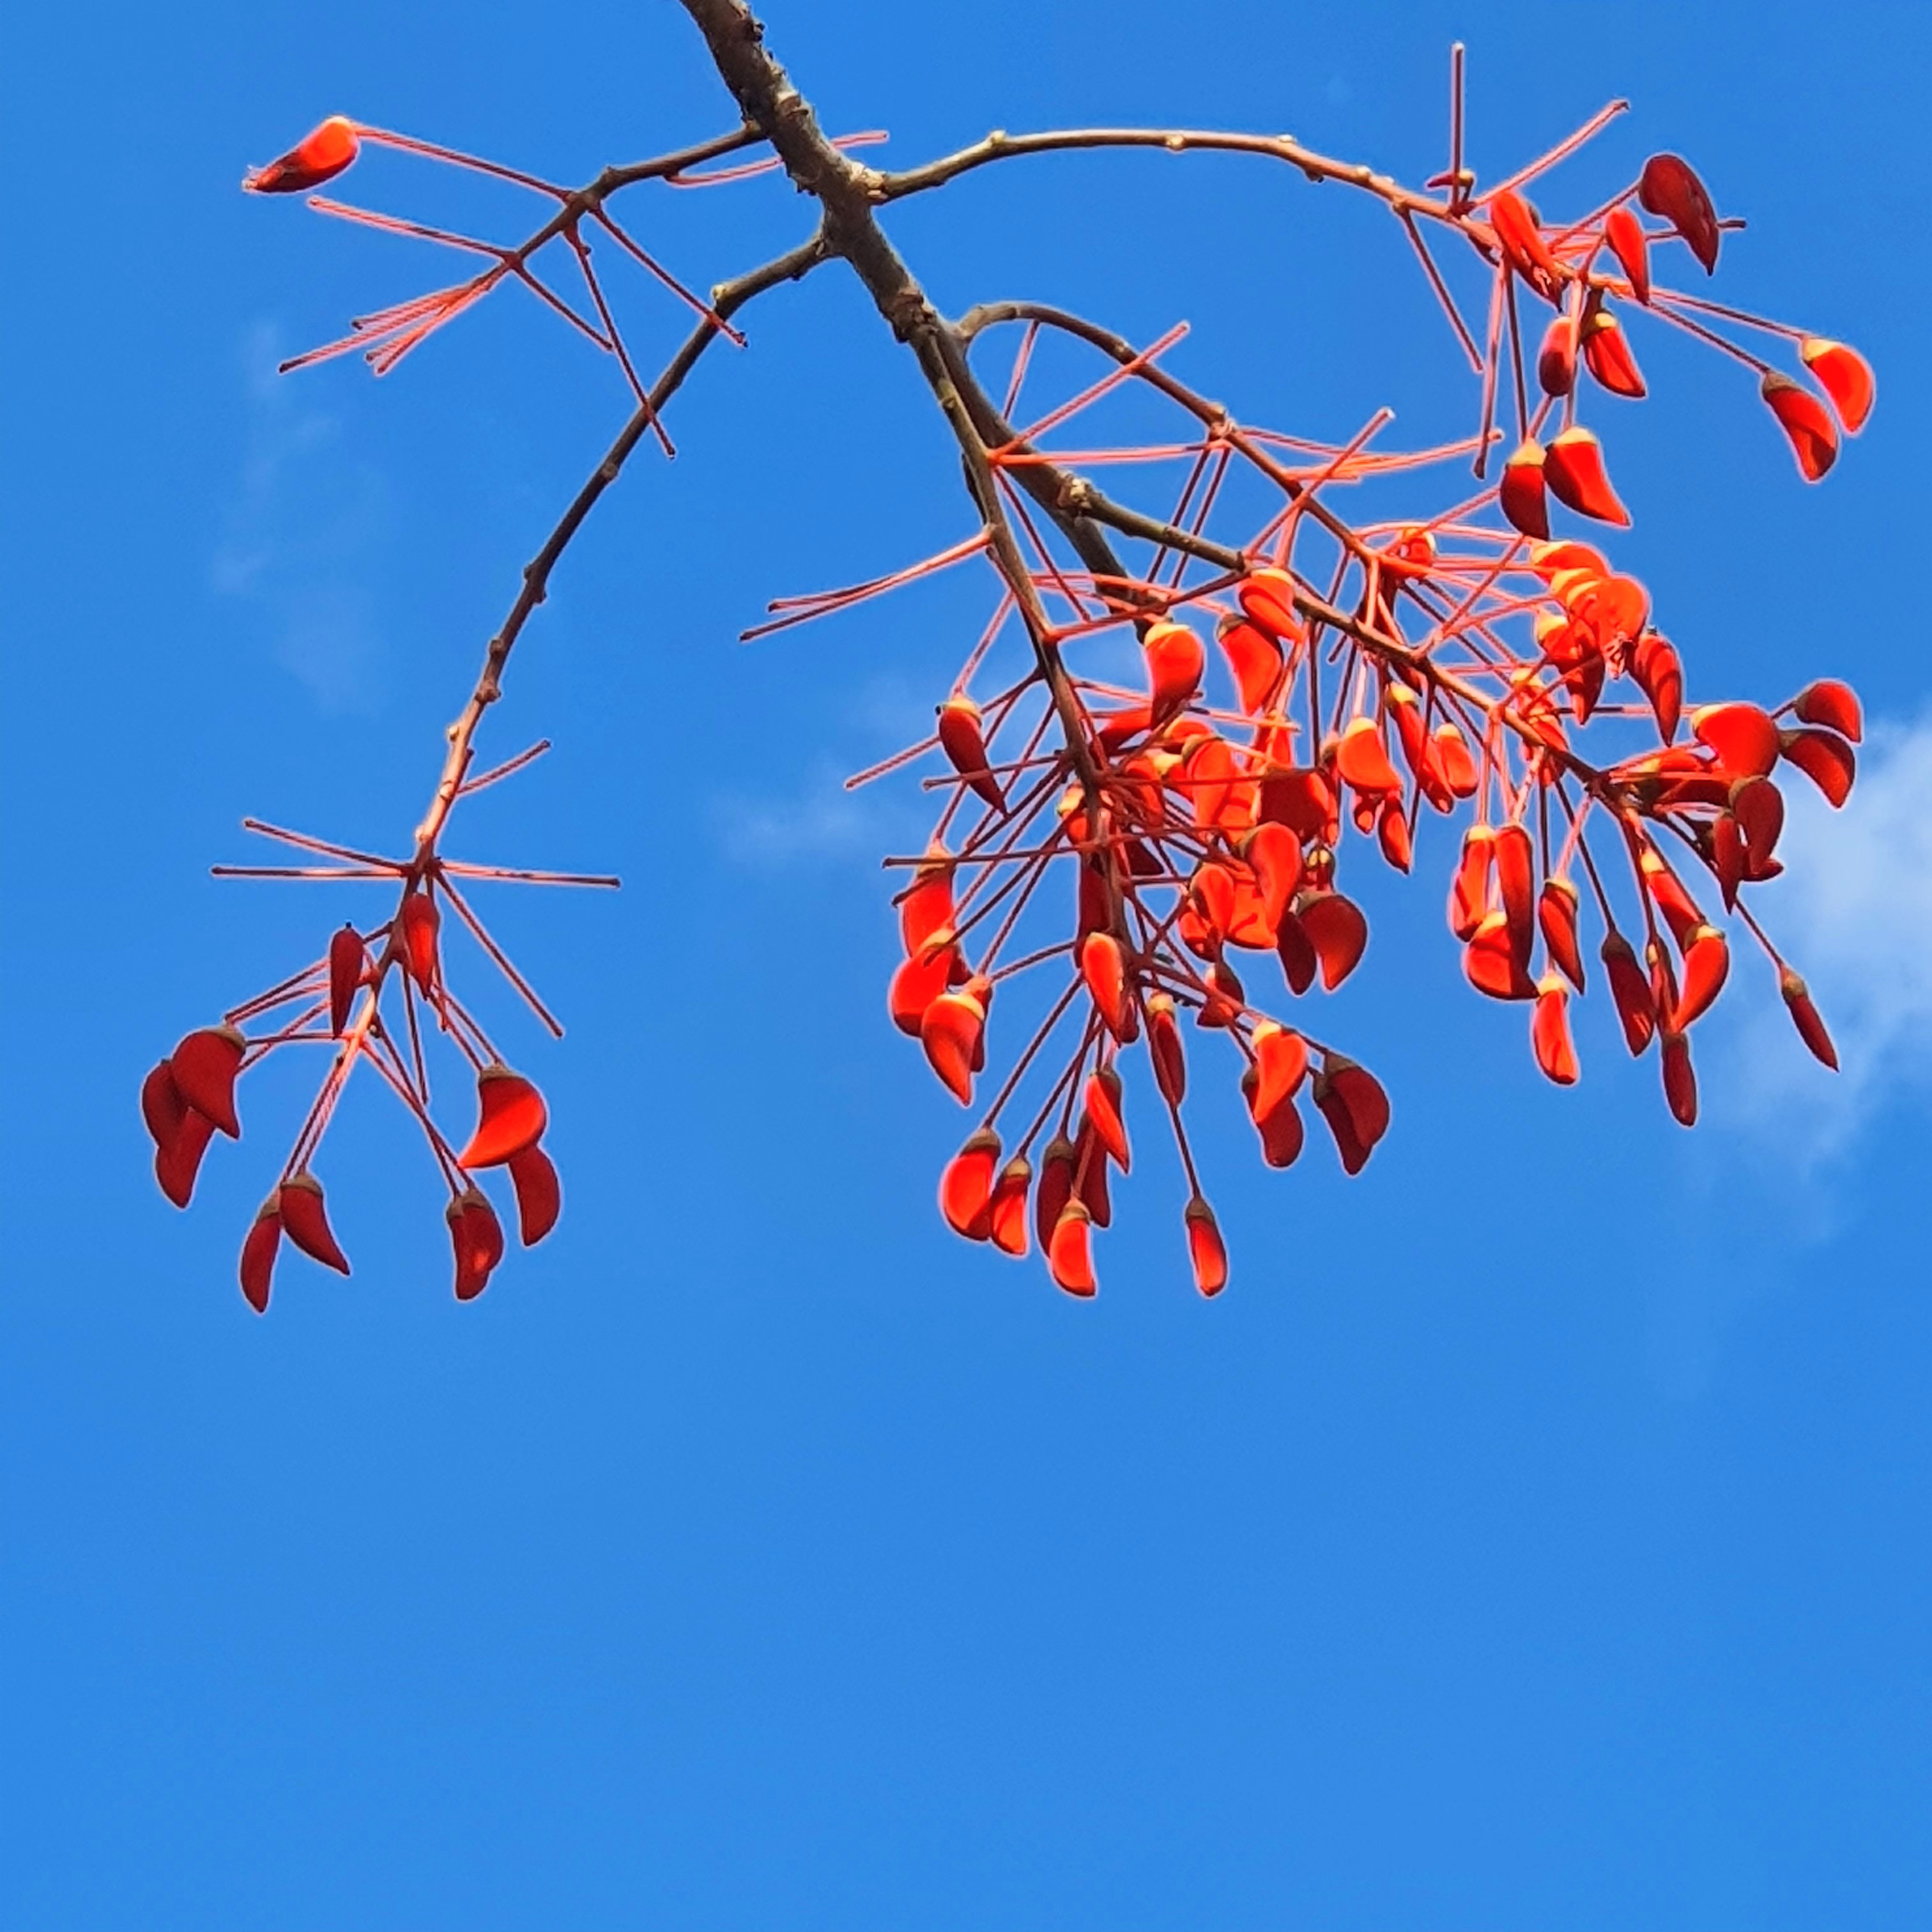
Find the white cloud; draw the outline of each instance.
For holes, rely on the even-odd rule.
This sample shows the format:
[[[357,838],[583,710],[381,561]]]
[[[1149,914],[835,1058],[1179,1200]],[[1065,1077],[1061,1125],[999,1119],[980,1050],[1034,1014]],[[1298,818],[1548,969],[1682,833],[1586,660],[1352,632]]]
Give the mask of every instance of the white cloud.
[[[1734,1040],[1736,1063],[1720,1076],[1737,1092],[1745,1124],[1774,1138],[1810,1166],[1844,1153],[1883,1108],[1920,1105],[1932,1090],[1932,716],[1910,725],[1878,724],[1862,749],[1858,780],[1844,810],[1834,813],[1799,775],[1780,774],[1790,812],[1779,853],[1787,868],[1784,879],[1754,898],[1754,906],[1794,967],[1804,976],[1838,1046],[1841,1070],[1835,1077],[1816,1065],[1802,1047],[1774,992],[1752,1004]]]
[[[374,701],[381,652],[368,580],[369,563],[389,518],[388,490],[380,472],[340,448],[334,419],[310,406],[298,382],[278,376],[278,344],[272,326],[258,322],[244,344],[243,368],[250,404],[248,446],[239,484],[209,569],[216,593],[252,603],[260,609],[277,658],[329,710],[359,708]]]
[[[917,790],[917,776],[891,774],[857,793],[844,790],[844,773],[826,761],[820,763],[792,799],[724,794],[713,807],[721,838],[728,856],[741,864],[763,868],[782,867],[802,860],[916,853],[925,846],[926,826],[939,809],[930,795]]]
[[[844,782],[854,771],[931,736],[936,700],[910,678],[893,672],[867,680],[855,692],[845,712],[849,738],[875,747],[843,766],[826,756],[815,760],[792,796],[722,793],[713,801],[714,820],[728,856],[740,864],[770,869],[810,860],[866,859],[872,863],[886,854],[910,854],[922,850],[944,802],[940,794],[923,789],[920,781],[947,770],[933,752],[851,791]]]

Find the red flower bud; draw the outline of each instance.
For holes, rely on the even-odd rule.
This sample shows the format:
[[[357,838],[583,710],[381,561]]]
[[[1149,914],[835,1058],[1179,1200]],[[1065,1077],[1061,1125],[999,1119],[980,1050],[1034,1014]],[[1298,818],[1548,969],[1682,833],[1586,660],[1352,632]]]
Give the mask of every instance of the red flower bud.
[[[1303,842],[1325,838],[1336,810],[1333,790],[1321,771],[1310,769],[1289,769],[1272,772],[1262,779],[1260,788],[1259,816],[1264,820],[1283,824]]]
[[[1317,954],[1304,925],[1293,909],[1285,913],[1278,923],[1276,950],[1288,987],[1298,997],[1306,992],[1312,983],[1319,965]]]
[[[1804,772],[1817,786],[1834,808],[1843,807],[1851,791],[1856,778],[1856,760],[1852,746],[1834,732],[1820,727],[1782,733],[1779,740],[1780,755]]]
[[[1411,869],[1413,856],[1413,842],[1408,818],[1400,798],[1390,797],[1385,800],[1376,820],[1378,843],[1384,860],[1394,868],[1406,874]]]
[[[1038,1190],[1035,1195],[1034,1226],[1036,1235],[1042,1252],[1049,1251],[1053,1234],[1060,1214],[1072,1195],[1076,1171],[1077,1150],[1074,1142],[1063,1136],[1056,1136],[1047,1145],[1042,1154]]]
[[[1628,1048],[1634,1057],[1640,1055],[1648,1045],[1656,1030],[1656,1009],[1648,979],[1643,972],[1628,941],[1618,932],[1612,931],[1606,936],[1600,951]]]
[[[1062,1209],[1053,1227],[1047,1248],[1049,1271],[1054,1283],[1066,1292],[1084,1298],[1093,1296],[1098,1288],[1091,1258],[1091,1217],[1081,1202],[1070,1199]]]
[[[1264,1113],[1257,1107],[1262,1078],[1258,1067],[1252,1066],[1244,1070],[1240,1084],[1241,1090],[1261,1138],[1264,1160],[1270,1166],[1278,1169],[1290,1167],[1302,1150],[1305,1137],[1304,1125],[1292,1095],[1280,1100]]]
[[[1235,682],[1240,708],[1251,716],[1265,708],[1281,680],[1286,660],[1276,636],[1256,623],[1231,616],[1220,620],[1215,633]]]
[[[1537,364],[1539,385],[1550,397],[1567,397],[1574,387],[1577,350],[1577,328],[1573,316],[1560,314],[1549,323],[1540,346]]]
[[[175,1082],[170,1062],[165,1058],[145,1077],[140,1091],[140,1106],[144,1122],[158,1149],[165,1148],[174,1140],[189,1109]]]
[[[1698,1108],[1697,1090],[1688,1039],[1680,1033],[1665,1032],[1662,1036],[1662,1073],[1667,1104],[1672,1115],[1680,1124],[1688,1128],[1695,1125]]]
[[[1672,1031],[1684,1034],[1714,1003],[1726,979],[1730,961],[1727,943],[1721,931],[1708,924],[1701,924],[1692,930],[1684,946],[1682,982],[1671,1022]]]
[[[1226,1284],[1228,1270],[1226,1248],[1209,1203],[1197,1192],[1189,1200],[1184,1214],[1192,1269],[1196,1286],[1203,1297],[1211,1298],[1219,1294]]]
[[[1805,1046],[1820,1062],[1833,1071],[1838,1070],[1839,1064],[1836,1049],[1812,1000],[1804,979],[1788,968],[1783,968],[1780,975],[1780,991]]]
[[[184,1107],[182,1119],[168,1142],[158,1146],[154,1166],[157,1180],[166,1198],[177,1208],[184,1209],[189,1204],[201,1160],[215,1130],[214,1124],[195,1108]]]
[[[247,1042],[241,1031],[226,1025],[193,1032],[182,1040],[169,1058],[172,1078],[182,1098],[228,1137],[238,1138],[240,1131],[233,1091]]]
[[[1305,634],[1295,614],[1294,602],[1297,590],[1293,579],[1286,572],[1271,567],[1258,569],[1235,586],[1235,595],[1245,616],[1270,636],[1280,641],[1299,642]]]
[[[1346,1172],[1352,1175],[1360,1172],[1390,1124],[1390,1111],[1385,1092],[1367,1070],[1339,1054],[1330,1054],[1316,1075],[1312,1090],[1316,1104],[1328,1124]]]
[[[1798,694],[1792,704],[1792,710],[1803,724],[1828,727],[1855,744],[1862,740],[1862,711],[1858,698],[1850,686],[1840,680],[1827,679],[1814,681]]]
[[[1616,496],[1604,463],[1600,444],[1593,433],[1578,424],[1561,433],[1550,444],[1545,453],[1544,473],[1548,488],[1563,504],[1579,514],[1622,526],[1628,526],[1630,516]]]
[[[1582,331],[1583,358],[1586,366],[1598,383],[1610,392],[1628,399],[1641,399],[1648,392],[1618,321],[1606,310],[1598,309],[1586,318]]]
[[[1579,899],[1575,886],[1567,878],[1553,876],[1546,880],[1538,901],[1538,922],[1548,956],[1580,994],[1585,988],[1585,971],[1578,939]]]
[[[1127,1037],[1130,1010],[1126,983],[1124,963],[1119,944],[1109,932],[1090,932],[1081,943],[1078,957],[1083,979],[1102,1019],[1117,1040]]]
[[[1680,950],[1686,946],[1694,931],[1704,923],[1702,914],[1682,884],[1654,847],[1645,843],[1637,854],[1637,872],[1641,889],[1664,920]]]
[[[1639,183],[1638,198],[1643,208],[1669,222],[1708,274],[1714,272],[1721,233],[1708,193],[1690,165],[1673,154],[1660,154],[1651,156],[1646,163]]]
[[[1568,989],[1560,976],[1548,974],[1538,983],[1531,1027],[1532,1049],[1540,1070],[1554,1083],[1562,1085],[1574,1084],[1579,1077],[1579,1066],[1567,1017]]]
[[[1032,1169],[1024,1156],[1017,1156],[1003,1168],[992,1191],[988,1212],[992,1243],[1002,1252],[1018,1258],[1028,1252],[1027,1200]]]
[[[1112,1225],[1107,1154],[1093,1123],[1083,1110],[1076,1125],[1073,1164],[1076,1198],[1084,1206],[1095,1225],[1104,1228]]]
[[[1768,877],[1772,868],[1772,856],[1784,823],[1785,808],[1782,794],[1771,778],[1754,776],[1738,780],[1730,788],[1726,802],[1738,828],[1744,848],[1745,876],[1755,880]]]
[[[439,974],[438,937],[440,921],[439,910],[428,891],[414,891],[405,896],[399,915],[404,959],[409,971],[425,998],[433,996]]]
[[[919,955],[932,934],[953,924],[954,912],[952,886],[955,861],[942,842],[935,842],[916,871],[913,883],[898,898],[902,945],[909,960]]]
[[[1204,667],[1204,651],[1198,636],[1184,624],[1162,621],[1151,625],[1142,640],[1150,682],[1150,705],[1153,718],[1157,722],[1182,709],[1197,693]]]
[[[1605,237],[1630,284],[1633,296],[1640,303],[1648,304],[1651,290],[1648,242],[1641,224],[1626,206],[1620,204],[1605,218]]]
[[[985,802],[997,810],[1004,806],[1004,794],[997,779],[990,771],[978,707],[963,695],[954,695],[938,711],[938,733],[942,750],[969,787]]]
[[[1256,1083],[1249,1100],[1250,1113],[1258,1124],[1263,1124],[1279,1108],[1292,1102],[1306,1073],[1308,1062],[1306,1042],[1300,1034],[1270,1020],[1264,1020],[1256,1027],[1252,1036]]]
[[[929,1062],[943,1083],[962,1105],[970,1105],[974,1064],[982,1049],[986,1015],[981,1003],[967,994],[941,993],[926,1009],[920,1024],[920,1038]]]
[[[1848,434],[1857,434],[1868,419],[1875,398],[1875,379],[1870,366],[1858,352],[1844,344],[1810,336],[1800,344],[1800,358],[1825,389],[1840,422]]]
[[[1082,1097],[1085,1117],[1101,1149],[1124,1174],[1130,1170],[1131,1156],[1121,1109],[1121,1083],[1118,1073],[1110,1066],[1100,1069],[1086,1081]]]
[[[261,194],[300,193],[319,185],[345,170],[356,159],[360,144],[354,124],[338,115],[324,121],[296,147],[244,178],[243,187],[248,191]]]
[[[1699,707],[1690,715],[1692,736],[1715,753],[1720,770],[1730,778],[1766,776],[1774,769],[1780,752],[1780,732],[1774,718],[1760,707],[1739,700]]]
[[[943,1171],[939,1188],[939,1202],[946,1223],[957,1234],[974,1240],[987,1240],[991,1234],[991,1202],[1001,1148],[999,1136],[988,1128],[974,1132]]]
[[[1244,922],[1254,929],[1239,933],[1238,942],[1264,949],[1274,946],[1281,918],[1291,904],[1303,874],[1300,843],[1286,826],[1269,820],[1258,825],[1243,838],[1238,849],[1253,874],[1255,902],[1252,919]]]
[[[928,935],[921,951],[905,960],[895,972],[889,988],[888,1006],[893,1021],[900,1030],[916,1038],[920,1035],[925,1014],[934,1000],[947,989],[959,956],[949,925]]]
[[[1544,243],[1535,210],[1520,194],[1506,188],[1490,197],[1489,218],[1498,246],[1510,268],[1538,292],[1552,301],[1569,274]]]
[[[1466,799],[1474,795],[1479,781],[1476,764],[1460,728],[1452,722],[1446,722],[1437,726],[1431,740],[1443,780],[1451,794],[1457,799]]]
[[[1748,874],[1748,862],[1742,830],[1734,814],[1725,810],[1712,821],[1710,831],[1710,856],[1712,868],[1719,884],[1721,898],[1727,910],[1735,908],[1740,886]]]
[[[472,1170],[504,1164],[539,1141],[548,1125],[547,1108],[540,1094],[532,1082],[496,1061],[482,1069],[478,1076],[479,1120],[469,1144],[458,1156],[459,1166]]]
[[[518,1204],[520,1240],[526,1247],[536,1244],[553,1228],[561,1212],[560,1184],[556,1168],[540,1145],[532,1145],[511,1156],[507,1164]]]
[[[276,1198],[282,1228],[294,1246],[318,1262],[347,1276],[350,1266],[328,1226],[321,1184],[310,1174],[302,1171],[282,1184]]]
[[[1183,790],[1192,800],[1193,822],[1204,830],[1227,830],[1238,774],[1231,749],[1224,740],[1212,734],[1192,740],[1184,754],[1180,770]]]
[[[1484,916],[1464,949],[1465,975],[1477,990],[1498,1000],[1525,1000],[1534,997],[1535,986],[1511,937],[1508,916],[1500,910]]]
[[[1303,894],[1294,908],[1304,931],[1319,962],[1324,991],[1334,992],[1348,978],[1364,955],[1370,933],[1366,917],[1354,902],[1337,892]]]
[[[1501,826],[1496,832],[1495,871],[1497,892],[1505,918],[1511,952],[1519,968],[1526,969],[1530,958],[1534,930],[1534,852],[1529,832],[1520,823]]]
[[[1342,780],[1358,791],[1377,794],[1401,792],[1403,782],[1389,760],[1378,717],[1361,716],[1352,720],[1342,733],[1336,754],[1336,769]]]
[[[245,1298],[258,1314],[265,1313],[269,1301],[273,1268],[282,1234],[278,1192],[263,1204],[244,1240],[239,1261],[239,1282]]]
[[[1456,939],[1466,943],[1473,938],[1488,908],[1489,881],[1496,848],[1496,834],[1491,827],[1480,824],[1471,826],[1465,834],[1457,866],[1452,877],[1448,911],[1448,924]]]
[[[356,992],[361,985],[367,964],[367,950],[360,934],[352,924],[346,924],[332,937],[328,956],[331,1033],[340,1038],[346,1025]]]
[[[1838,452],[1837,432],[1829,412],[1812,392],[1791,377],[1776,370],[1766,371],[1760,381],[1760,394],[1784,430],[1805,480],[1819,482],[1834,465]]]
[[[1544,467],[1545,454],[1542,446],[1532,437],[1521,443],[1505,464],[1498,491],[1498,505],[1504,518],[1519,532],[1537,539],[1547,539],[1550,532]]]
[[[1682,676],[1681,662],[1674,646],[1658,633],[1652,630],[1642,635],[1631,658],[1630,674],[1651,704],[1661,738],[1666,745],[1673,741],[1682,714]]]
[[[506,1250],[501,1226],[487,1198],[472,1185],[451,1202],[446,1215],[451,1230],[455,1266],[454,1292],[457,1300],[466,1301],[480,1295]]]

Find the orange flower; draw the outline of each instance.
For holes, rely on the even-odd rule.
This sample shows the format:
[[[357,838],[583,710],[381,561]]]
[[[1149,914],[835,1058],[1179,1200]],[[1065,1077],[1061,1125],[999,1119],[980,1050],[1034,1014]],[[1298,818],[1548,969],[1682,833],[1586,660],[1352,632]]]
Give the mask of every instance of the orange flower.
[[[1800,358],[1822,386],[1844,428],[1849,434],[1857,434],[1868,421],[1875,398],[1875,379],[1869,364],[1855,350],[1844,344],[1815,337],[1806,337],[1800,344]]]
[[[1550,445],[1545,454],[1544,476],[1550,491],[1568,507],[1579,514],[1619,526],[1628,526],[1630,515],[1616,496],[1603,460],[1600,444],[1592,432],[1580,425],[1564,430]]]
[[[1195,1286],[1203,1297],[1211,1298],[1219,1294],[1226,1284],[1228,1272],[1226,1247],[1209,1204],[1197,1192],[1189,1200],[1184,1214]]]
[[[1780,371],[1767,370],[1760,381],[1760,394],[1786,436],[1802,474],[1808,482],[1819,482],[1834,464],[1838,452],[1838,434],[1831,416],[1813,392]]]
[[[497,1061],[481,1069],[477,1082],[480,1118],[470,1142],[458,1156],[458,1165],[469,1170],[502,1165],[538,1143],[548,1125],[547,1108],[534,1084]]]
[[[943,1172],[938,1195],[943,1216],[953,1232],[976,1241],[989,1238],[992,1230],[991,1205],[1002,1144],[997,1133],[984,1128],[974,1133]]]
[[[1648,242],[1641,224],[1625,205],[1621,204],[1610,212],[1605,220],[1605,237],[1630,285],[1632,295],[1640,304],[1649,304],[1651,288]]]
[[[244,178],[244,189],[261,194],[302,192],[320,184],[346,170],[356,158],[359,150],[358,134],[352,122],[339,115],[324,121],[292,149]]]
[[[1534,1055],[1542,1072],[1554,1083],[1562,1085],[1574,1084],[1579,1077],[1579,1066],[1566,1013],[1569,992],[1561,977],[1552,973],[1538,982],[1532,1019],[1532,1039]]]

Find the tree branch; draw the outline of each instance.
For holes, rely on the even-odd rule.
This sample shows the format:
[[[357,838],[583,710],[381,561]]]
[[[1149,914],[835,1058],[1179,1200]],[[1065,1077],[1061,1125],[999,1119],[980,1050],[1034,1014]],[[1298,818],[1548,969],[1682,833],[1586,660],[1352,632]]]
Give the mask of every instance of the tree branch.
[[[1453,226],[1472,235],[1486,231],[1444,201],[1408,190],[1363,164],[1339,161],[1306,148],[1288,135],[1270,136],[1214,130],[1115,128],[1055,130],[1016,136],[997,130],[976,144],[920,166],[896,172],[866,170],[874,200],[884,203],[933,189],[994,161],[1045,153],[1108,148],[1141,148],[1178,154],[1190,152],[1223,152],[1252,154],[1282,161],[1297,169],[1311,182],[1337,181],[1371,193],[1397,211]]]
[[[523,573],[523,584],[502,626],[489,643],[482,671],[461,714],[448,728],[448,751],[428,812],[415,832],[415,851],[402,883],[404,899],[427,881],[436,866],[436,844],[461,790],[472,758],[475,734],[485,712],[499,698],[506,663],[524,625],[544,596],[553,568],[601,496],[620,474],[627,460],[734,314],[759,295],[786,280],[799,279],[827,257],[822,235],[815,235],[803,244],[712,292],[712,314],[700,320],[664,370]],[[391,924],[385,945],[368,971],[358,1012],[343,1035],[337,1086],[376,1027],[383,982],[404,956],[400,918]]]
[[[1052,636],[1052,628],[1004,511],[988,458],[988,444],[974,406],[983,400],[940,318],[873,214],[872,172],[850,161],[823,134],[813,111],[763,45],[762,29],[742,0],[683,0],[748,123],[756,126],[777,152],[795,185],[817,200],[824,210],[826,244],[852,268],[896,336],[909,345],[956,438],[996,562],[1012,591],[1085,790],[1097,802],[1097,778],[1078,702]]]

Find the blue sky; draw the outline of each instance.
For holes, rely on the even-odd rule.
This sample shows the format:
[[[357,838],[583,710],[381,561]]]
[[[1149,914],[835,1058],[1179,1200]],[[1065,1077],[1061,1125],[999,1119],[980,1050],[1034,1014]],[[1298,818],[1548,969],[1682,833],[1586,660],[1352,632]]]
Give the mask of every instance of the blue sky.
[[[958,1120],[880,1009],[893,928],[879,853],[917,842],[911,785],[848,798],[843,774],[916,734],[983,608],[963,586],[752,648],[731,641],[771,596],[852,580],[952,540],[965,527],[944,434],[904,353],[830,270],[749,316],[676,408],[674,465],[644,457],[560,572],[484,745],[556,750],[479,801],[458,843],[503,862],[622,873],[613,897],[489,903],[570,1036],[553,1047],[506,1000],[484,1011],[544,1085],[566,1215],[459,1310],[434,1178],[385,1096],[358,1092],[326,1170],[349,1281],[285,1260],[269,1319],[233,1282],[238,1240],[304,1103],[279,1072],[249,1096],[249,1138],[211,1155],[194,1212],[159,1199],[134,1101],[141,1072],[187,1028],[311,956],[347,902],[210,880],[246,814],[394,846],[420,814],[441,733],[515,580],[624,406],[615,373],[532,305],[499,298],[380,383],[340,363],[284,382],[269,372],[345,318],[428,286],[442,265],[234,191],[244,166],[333,111],[480,150],[561,178],[728,124],[702,51],[670,4],[596,10],[10,9],[4,88],[6,1107],[0,1116],[0,1918],[36,1927],[1870,1926],[1922,1923],[1928,1857],[1928,679],[1910,596],[1928,514],[1922,185],[1929,37],[1920,10],[1882,5],[790,6],[771,0],[772,43],[835,129],[888,126],[891,161],[938,152],[994,127],[1142,120],[1277,129],[1416,178],[1441,166],[1448,43],[1469,44],[1474,155],[1492,178],[1616,94],[1637,110],[1572,177],[1577,201],[1627,178],[1652,147],[1688,153],[1749,230],[1727,242],[1719,293],[1857,341],[1880,372],[1874,425],[1821,489],[1806,490],[1744,380],[1646,335],[1652,401],[1616,418],[1618,486],[1638,514],[1618,556],[1649,584],[1704,693],[1776,700],[1828,671],[1851,677],[1877,722],[1852,806],[1800,816],[1790,877],[1766,896],[1839,1030],[1848,1070],[1835,1085],[1804,1057],[1761,987],[1700,1028],[1706,1124],[1688,1137],[1665,1114],[1652,1066],[1632,1066],[1594,999],[1580,1012],[1586,1076],[1559,1094],[1462,985],[1440,914],[1448,844],[1364,887],[1375,943],[1335,1004],[1396,1096],[1396,1127],[1354,1184],[1316,1149],[1291,1175],[1266,1174],[1234,1102],[1199,1117],[1234,1286],[1204,1305],[1185,1284],[1171,1175],[1126,1190],[1099,1300],[1080,1304],[944,1232],[932,1205]],[[1082,157],[994,172],[896,213],[891,228],[941,305],[1030,294],[1146,338],[1185,317],[1176,368],[1246,418],[1345,435],[1379,402],[1416,442],[1472,407],[1391,224],[1335,189],[1234,161]],[[638,203],[639,224],[688,280],[709,284],[804,232],[782,184]],[[354,178],[430,219],[485,209],[432,176]],[[1512,1150],[1478,1238],[1458,1164],[1472,1144]],[[782,1078],[757,1087],[770,1016],[803,997]],[[640,285],[626,316],[661,356],[675,312]]]

